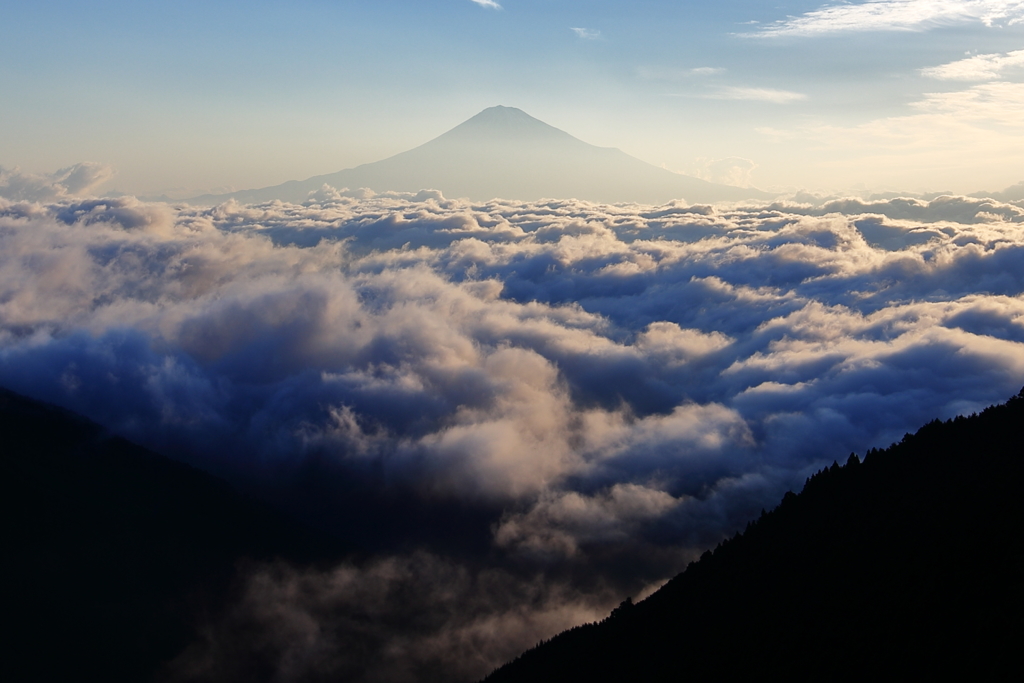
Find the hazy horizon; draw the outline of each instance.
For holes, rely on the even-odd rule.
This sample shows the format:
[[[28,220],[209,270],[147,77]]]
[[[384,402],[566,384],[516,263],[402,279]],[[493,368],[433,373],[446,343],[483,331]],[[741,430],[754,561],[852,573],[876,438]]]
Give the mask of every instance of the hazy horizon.
[[[353,3],[306,0],[296,3],[187,2],[146,4],[107,0],[88,5],[52,0],[36,3],[6,3],[0,35],[0,90],[13,95],[0,100],[0,166],[38,176],[88,160],[118,172],[99,190],[183,197],[210,191],[257,188],[332,172],[379,160],[423,144],[491,105],[514,106],[597,147],[615,147],[648,163],[719,182],[788,191],[999,191],[1024,179],[1021,108],[1024,97],[1024,8],[1009,0],[964,0],[942,4],[918,0],[884,0],[831,6],[818,2],[759,3],[478,1]]]

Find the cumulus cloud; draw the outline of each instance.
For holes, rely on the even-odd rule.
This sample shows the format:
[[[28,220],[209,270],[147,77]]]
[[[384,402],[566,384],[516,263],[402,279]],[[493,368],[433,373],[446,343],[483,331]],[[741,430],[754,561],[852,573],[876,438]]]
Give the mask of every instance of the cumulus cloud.
[[[751,176],[757,165],[751,160],[740,157],[727,157],[722,159],[698,159],[696,168],[692,170],[692,174],[696,176],[712,182],[742,187],[751,187]]]
[[[1017,50],[1006,53],[979,54],[939,66],[922,69],[922,74],[929,77],[944,80],[975,81],[995,80],[1001,78],[1005,72],[1024,67],[1024,50]]]
[[[940,26],[979,22],[987,26],[1016,24],[1024,20],[1024,4],[1018,0],[869,0],[855,4],[848,3],[828,5],[796,17],[792,17],[764,26],[759,32],[746,35],[768,37],[793,36],[811,36],[842,32],[869,31],[919,31]]]
[[[1016,393],[1024,381],[1024,207],[991,199],[962,197],[781,201],[757,206],[601,205],[572,200],[473,203],[436,194],[382,194],[323,187],[302,204],[224,204],[209,209],[146,203],[129,198],[0,201],[0,384],[80,412],[135,440],[223,475],[352,542],[372,559],[309,575],[286,568],[256,568],[238,609],[175,665],[183,677],[207,678],[247,660],[232,632],[267,634],[268,672],[321,670],[356,680],[401,680],[445,662],[469,662],[447,680],[470,679],[512,651],[659,583],[831,460],[890,443],[929,420],[975,410]],[[373,619],[356,618],[358,604],[372,605]],[[400,606],[392,596],[422,596]]]
[[[659,518],[683,502],[663,491],[634,484],[617,484],[596,496],[585,496],[573,491],[546,494],[528,512],[508,515],[502,519],[494,534],[497,546],[506,547],[513,546],[520,552],[560,555],[573,555],[578,553],[580,544],[591,542],[622,542],[630,540],[640,529],[643,523]]]
[[[42,201],[52,201],[67,197],[87,195],[114,176],[113,167],[91,162],[83,162],[57,171],[51,174],[29,174],[21,172],[18,168],[10,169],[0,168],[0,198],[15,200]]]

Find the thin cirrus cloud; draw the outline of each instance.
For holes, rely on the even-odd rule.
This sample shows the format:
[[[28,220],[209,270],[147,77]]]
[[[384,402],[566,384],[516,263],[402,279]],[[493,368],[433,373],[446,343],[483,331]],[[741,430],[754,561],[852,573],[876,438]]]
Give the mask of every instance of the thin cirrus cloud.
[[[989,26],[1004,23],[1008,25],[1020,23],[1024,18],[1024,3],[1019,0],[871,0],[857,4],[843,4],[831,5],[764,26],[759,31],[745,34],[749,37],[811,36],[844,32],[901,30],[906,31],[918,31],[940,26],[976,22]]]
[[[669,68],[657,66],[643,66],[637,68],[636,72],[639,77],[645,80],[660,81],[682,81],[698,77],[704,77],[718,75],[725,73],[726,69],[722,67],[712,67],[708,66],[685,68]]]
[[[909,105],[911,111],[905,115],[880,118],[849,126],[830,124],[807,125],[785,129],[759,128],[763,135],[813,146],[821,156],[819,163],[833,175],[853,182],[857,176],[847,170],[848,162],[839,160],[841,154],[851,154],[873,167],[876,182],[898,186],[910,176],[925,184],[942,187],[969,172],[979,189],[998,180],[999,176],[1015,172],[1024,166],[1024,119],[1019,115],[1024,108],[1024,84],[1003,80],[996,80],[946,92],[925,93]],[[949,158],[957,158],[955,167],[946,162]]]
[[[570,30],[579,38],[587,40],[596,40],[602,37],[602,32],[599,30],[581,27],[570,27]]]
[[[979,81],[994,80],[1004,77],[1006,72],[1024,67],[1024,50],[1018,50],[1005,53],[980,54],[938,66],[922,69],[921,73],[925,76],[942,80],[967,81]]]
[[[927,421],[976,410],[1018,392],[1024,374],[1024,206],[980,198],[836,200],[817,206],[793,200],[748,206],[602,205],[573,200],[472,202],[446,198],[438,192],[379,194],[324,187],[301,204],[176,206],[119,198],[0,199],[0,384],[87,415],[117,432],[255,489],[312,523],[331,529],[364,551],[362,560],[327,569],[254,568],[225,617],[171,667],[180,680],[220,680],[256,646],[274,678],[403,681],[424,670],[445,671],[449,681],[472,681],[542,637],[602,615],[626,595],[641,596],[832,460],[897,440]],[[744,171],[753,162],[729,158],[715,168]],[[381,622],[351,618],[354,607],[385,616]]]
[[[502,9],[501,5],[493,0],[471,0],[471,2],[481,6],[493,9]]]
[[[687,73],[700,76],[707,75],[715,75],[723,73],[727,70],[721,67],[696,67],[687,70]]]
[[[1024,84],[997,81],[975,85],[965,90],[927,94],[911,105],[915,113],[904,116],[881,119],[845,129],[831,126],[804,132],[820,144],[835,149],[843,147],[873,147],[894,154],[905,154],[904,163],[941,151],[957,150],[963,167],[1007,162],[1012,159],[1024,159],[1024,122],[1020,115],[1024,102]]]
[[[780,104],[785,104],[804,100],[808,97],[802,93],[778,89],[754,87],[727,86],[721,88],[703,97],[710,99],[759,101]]]

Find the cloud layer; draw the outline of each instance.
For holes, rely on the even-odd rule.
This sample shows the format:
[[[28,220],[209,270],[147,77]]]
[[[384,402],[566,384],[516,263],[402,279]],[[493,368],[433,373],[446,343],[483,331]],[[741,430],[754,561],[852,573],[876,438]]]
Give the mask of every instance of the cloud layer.
[[[303,205],[230,203],[208,209],[142,203],[130,198],[34,202],[0,200],[0,384],[85,414],[133,439],[226,476],[354,542],[376,559],[307,576],[287,568],[253,568],[248,594],[231,616],[175,665],[180,676],[213,676],[239,646],[229,635],[243,622],[269,640],[279,681],[321,671],[361,680],[407,680],[425,669],[455,671],[448,680],[476,677],[520,647],[658,584],[824,464],[893,441],[931,419],[972,411],[1015,393],[1024,382],[1024,210],[1019,204],[947,195],[933,200],[837,200],[818,206],[791,201],[757,206],[611,206],[572,201],[466,203],[431,192],[383,195],[324,187]],[[439,610],[444,616],[385,633],[349,617],[353,601],[375,606],[384,624]],[[331,642],[362,643],[359,657],[331,650]],[[423,598],[402,608],[392,596],[411,592]]]

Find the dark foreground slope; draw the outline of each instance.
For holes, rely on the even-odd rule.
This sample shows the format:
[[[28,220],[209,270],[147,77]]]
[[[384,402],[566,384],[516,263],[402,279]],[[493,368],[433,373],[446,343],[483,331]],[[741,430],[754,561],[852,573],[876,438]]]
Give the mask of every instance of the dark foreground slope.
[[[337,543],[311,532],[269,507],[236,494],[225,482],[105,433],[98,425],[55,407],[0,389],[0,497],[2,501],[4,575],[2,594],[5,633],[0,668],[0,681],[143,681],[194,638],[196,625],[223,605],[239,561],[281,558],[297,562],[312,562],[341,554]]]
[[[930,424],[884,451],[870,451],[863,463],[852,455],[845,466],[834,465],[811,478],[800,495],[787,494],[779,507],[749,525],[746,531],[706,554],[650,598],[635,605],[624,603],[606,621],[566,631],[491,674],[486,682],[603,681],[754,680],[926,680],[933,677],[988,681],[1021,674],[1020,644],[1024,631],[1024,390],[1020,395],[979,415]]]

